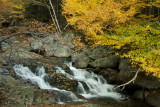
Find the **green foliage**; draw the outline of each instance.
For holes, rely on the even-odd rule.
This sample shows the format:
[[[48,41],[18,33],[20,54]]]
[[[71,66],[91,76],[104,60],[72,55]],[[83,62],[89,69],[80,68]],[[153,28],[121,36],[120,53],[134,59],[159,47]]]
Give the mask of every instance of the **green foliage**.
[[[123,52],[122,57],[126,57],[131,59],[133,65],[137,65],[137,64],[143,68],[148,74],[151,73],[155,76],[160,77],[160,23],[158,22],[151,23],[143,22],[138,23],[137,21],[137,24],[129,25],[127,27],[123,27],[116,29],[114,34],[110,35],[106,35],[101,37],[102,38],[97,41],[96,41],[94,45],[107,45],[111,46],[116,49],[122,49],[129,50],[124,53]]]

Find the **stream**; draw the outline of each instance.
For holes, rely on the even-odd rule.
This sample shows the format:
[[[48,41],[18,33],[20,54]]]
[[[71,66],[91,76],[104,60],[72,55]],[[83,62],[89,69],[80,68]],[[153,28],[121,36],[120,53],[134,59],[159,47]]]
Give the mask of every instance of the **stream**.
[[[54,90],[60,92],[62,95],[57,98],[56,101],[57,104],[62,104],[72,105],[74,106],[86,104],[88,105],[87,107],[132,107],[139,107],[141,106],[146,107],[150,107],[142,102],[144,101],[136,102],[133,100],[128,99],[127,96],[124,95],[113,90],[114,86],[115,85],[108,84],[106,80],[100,75],[96,74],[92,72],[87,71],[83,69],[78,69],[74,67],[73,67],[71,62],[65,62],[65,63],[69,68],[71,71],[71,73],[70,74],[66,72],[61,67],[57,66],[55,67],[56,69],[56,73],[59,73],[64,75],[69,79],[78,81],[77,93],[70,92],[63,89],[59,89],[55,87],[52,87],[45,79],[46,75],[47,76],[49,75],[45,72],[45,68],[42,66],[37,68],[36,72],[34,74],[28,67],[24,67],[23,65],[18,64],[14,66],[15,74],[25,80],[29,80],[34,84],[38,85],[40,89]],[[79,98],[77,95],[77,94],[82,96],[85,98]]]

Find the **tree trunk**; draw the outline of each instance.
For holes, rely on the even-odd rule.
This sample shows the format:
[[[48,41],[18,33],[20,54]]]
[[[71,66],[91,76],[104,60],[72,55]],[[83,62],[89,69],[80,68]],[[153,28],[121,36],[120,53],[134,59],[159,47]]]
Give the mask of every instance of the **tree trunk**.
[[[55,20],[59,33],[61,33],[61,31],[58,20],[57,19],[55,11],[53,6],[51,0],[49,0],[50,5],[52,9],[54,17],[55,17]]]

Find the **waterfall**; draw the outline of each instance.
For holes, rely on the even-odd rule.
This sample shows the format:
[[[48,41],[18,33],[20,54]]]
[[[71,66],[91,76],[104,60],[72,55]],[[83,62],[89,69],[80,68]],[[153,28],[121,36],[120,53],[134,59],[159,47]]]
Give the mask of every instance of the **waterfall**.
[[[68,95],[66,99],[65,100],[68,99],[70,100],[68,101],[69,100],[65,101],[64,102],[64,98],[61,97],[57,98],[57,102],[58,104],[62,104],[66,102],[75,101],[84,101],[82,100],[77,98],[75,94],[71,92],[64,90],[59,89],[55,87],[49,86],[51,85],[47,82],[45,82],[44,77],[48,75],[45,72],[45,71],[44,67],[38,67],[35,74],[32,72],[31,71],[28,67],[24,67],[21,65],[16,65],[13,67],[16,74],[17,75],[23,79],[26,80],[30,80],[33,84],[37,84],[41,89],[45,89],[58,91],[65,95]]]
[[[71,70],[73,75],[71,75],[65,72],[62,68],[58,67],[55,68],[57,68],[56,72],[59,73],[61,73],[65,75],[69,78],[75,80],[79,81],[78,82],[77,92],[86,98],[101,97],[110,97],[115,99],[120,100],[124,99],[124,96],[119,93],[118,93],[113,90],[114,86],[115,85],[112,85],[108,84],[106,80],[103,77],[92,72],[89,72],[83,69],[78,69],[72,66],[72,63],[66,63],[66,64],[70,69]],[[84,86],[85,85],[88,87],[87,90]]]
[[[66,76],[67,78],[78,81],[77,93],[85,97],[85,98],[102,97],[110,97],[119,100],[123,100],[124,98],[121,94],[116,92],[113,90],[114,86],[107,83],[107,82],[102,76],[92,73],[94,72],[89,72],[83,69],[78,69],[72,66],[72,63],[66,63],[66,64],[70,69],[72,73],[72,75],[68,73],[65,72],[62,68],[57,66],[56,69],[56,73],[60,73]],[[15,65],[14,68],[16,75],[17,75],[23,79],[26,80],[30,80],[33,84],[37,84],[41,89],[45,89],[58,91],[64,94],[64,95],[68,95],[67,98],[71,101],[64,101],[63,98],[58,98],[57,104],[58,103],[62,103],[74,101],[83,101],[85,100],[78,99],[74,93],[65,90],[59,89],[55,87],[50,86],[50,84],[43,79],[47,76],[47,75],[43,66],[37,68],[36,73],[34,73],[27,67],[25,67],[21,65]]]

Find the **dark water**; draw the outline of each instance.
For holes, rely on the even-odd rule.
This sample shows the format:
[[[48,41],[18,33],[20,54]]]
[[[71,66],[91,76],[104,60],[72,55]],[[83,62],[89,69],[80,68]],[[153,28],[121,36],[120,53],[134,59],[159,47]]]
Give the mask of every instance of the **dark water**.
[[[38,105],[38,107],[153,107],[140,100],[138,101],[132,101],[134,100],[130,101],[131,100],[123,101],[117,101],[112,99],[106,98],[96,98],[94,99],[90,99],[90,101],[84,103],[80,102],[73,102],[65,104],[61,104],[60,106],[60,104],[48,105]]]

